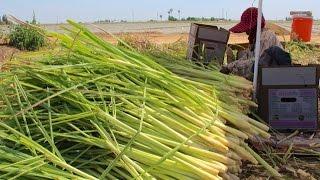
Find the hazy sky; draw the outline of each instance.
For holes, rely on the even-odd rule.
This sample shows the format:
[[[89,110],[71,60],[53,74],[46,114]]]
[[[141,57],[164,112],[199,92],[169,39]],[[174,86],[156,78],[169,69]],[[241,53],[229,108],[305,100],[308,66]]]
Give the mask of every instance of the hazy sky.
[[[135,20],[144,20],[157,19],[157,14],[167,18],[169,9],[174,8],[174,15],[178,16],[177,10],[181,10],[181,17],[195,16],[200,17],[222,17],[222,12],[227,13],[228,18],[235,19],[239,19],[242,11],[248,7],[251,6],[254,0],[0,0],[0,14],[11,14],[23,20],[31,20],[33,9],[38,19],[41,23],[56,23],[57,21],[62,22],[69,18],[72,19],[85,22],[98,20],[101,19],[123,19],[128,21]],[[264,13],[267,19],[283,19],[289,15],[290,10],[311,10],[316,18],[320,18],[320,0],[264,0]],[[258,0],[256,0],[255,5],[257,4]]]

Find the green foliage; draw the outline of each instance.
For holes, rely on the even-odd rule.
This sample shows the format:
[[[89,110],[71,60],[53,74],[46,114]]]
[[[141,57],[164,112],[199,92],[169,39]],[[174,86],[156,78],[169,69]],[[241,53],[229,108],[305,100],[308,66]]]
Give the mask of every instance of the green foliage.
[[[37,50],[45,44],[45,39],[41,33],[40,33],[36,30],[32,28],[21,25],[17,25],[15,26],[14,26],[9,35],[9,44],[21,50],[25,50],[32,51]]]
[[[303,42],[297,41],[290,41],[285,44],[285,48],[291,55],[293,61],[294,62],[292,63],[305,65],[310,64],[319,64],[320,56],[320,49],[317,45],[313,44],[307,44]]]
[[[178,19],[173,16],[168,16],[168,20],[171,21],[178,21]]]
[[[205,17],[187,17],[186,19],[182,19],[182,20],[189,21],[213,21],[220,20],[214,17],[207,18]]]

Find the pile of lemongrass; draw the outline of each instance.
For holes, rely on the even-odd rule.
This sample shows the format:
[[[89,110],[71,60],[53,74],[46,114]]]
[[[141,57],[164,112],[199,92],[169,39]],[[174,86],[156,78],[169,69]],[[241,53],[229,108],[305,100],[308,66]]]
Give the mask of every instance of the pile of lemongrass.
[[[228,105],[232,104],[236,108],[246,113],[250,111],[249,107],[257,107],[252,101],[248,101],[248,99],[251,99],[252,89],[252,82],[238,76],[223,75],[218,71],[220,70],[219,65],[215,64],[213,59],[211,64],[207,66],[195,62],[197,61],[186,60],[186,54],[187,44],[182,41],[178,41],[170,44],[155,44],[148,42],[148,46],[144,49],[139,46],[140,41],[135,42],[136,38],[123,38],[118,44],[121,46],[126,47],[126,43],[131,45],[136,50],[150,57],[163,66],[172,72],[186,79],[192,80],[198,87],[211,89],[212,85],[218,92],[217,96],[219,97],[221,101],[228,103]],[[229,103],[231,98],[233,103]]]
[[[225,101],[220,88],[178,76],[157,63],[152,59],[130,49],[114,46],[102,40],[80,25],[69,21],[68,34],[51,34],[61,42],[61,51],[55,51],[50,53],[21,56],[11,63],[9,70],[0,74],[0,179],[18,178],[25,179],[216,179],[235,179],[241,170],[241,162],[247,160],[255,164],[261,163],[275,176],[281,176],[267,164],[246,144],[244,140],[258,136],[269,138],[268,127],[246,116],[232,103],[239,103],[235,96]]]

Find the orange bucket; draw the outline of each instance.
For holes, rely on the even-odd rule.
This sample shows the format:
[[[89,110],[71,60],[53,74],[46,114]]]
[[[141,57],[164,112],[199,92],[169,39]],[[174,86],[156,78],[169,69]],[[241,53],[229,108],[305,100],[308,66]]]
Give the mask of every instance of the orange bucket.
[[[309,16],[295,16],[293,17],[292,28],[292,34],[291,38],[300,40],[304,42],[310,42],[312,33],[313,22],[313,18]]]

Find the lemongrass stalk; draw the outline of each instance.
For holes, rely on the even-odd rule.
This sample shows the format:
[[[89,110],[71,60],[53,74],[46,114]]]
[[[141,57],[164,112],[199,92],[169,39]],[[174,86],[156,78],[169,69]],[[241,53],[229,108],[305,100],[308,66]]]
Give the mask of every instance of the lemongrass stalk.
[[[207,166],[207,167],[210,172],[210,169],[213,169],[219,171],[219,173],[223,173],[227,172],[228,168],[225,164],[220,163],[211,161],[207,161],[202,159],[195,158],[191,156],[189,157],[194,160],[196,162],[198,162]]]
[[[173,107],[174,108],[172,108],[169,110],[183,118],[200,127],[203,127],[204,126],[204,122],[201,121],[201,120],[191,116],[188,114],[178,109]],[[212,128],[216,128],[212,126],[213,127],[209,127],[209,131]],[[212,129],[213,132],[215,132],[215,129]]]
[[[209,138],[203,135],[200,135],[200,137],[201,137],[210,143],[212,143],[216,145],[218,146],[216,147],[221,147],[221,149],[219,150],[226,151],[227,149],[228,148],[224,146],[219,142],[218,142],[214,139]],[[150,112],[155,113],[161,115],[161,118],[164,120],[168,120],[165,122],[172,122],[172,119],[168,118],[167,118],[163,115],[160,114],[161,113],[156,113],[154,110],[147,107],[147,110],[152,111]],[[219,138],[216,140],[223,142],[223,144],[227,144],[227,143],[223,138]],[[194,133],[196,132],[190,129],[186,129],[183,131],[192,131],[192,133]],[[175,124],[175,125],[180,126],[181,126],[181,125],[177,123],[177,120]],[[211,126],[208,128],[211,129]],[[155,120],[154,117],[153,120]],[[178,128],[179,129],[182,127]],[[182,140],[184,140],[183,138]]]
[[[243,158],[241,159],[247,160],[254,164],[258,164],[257,160],[248,152],[241,146],[236,144],[232,142],[230,142],[230,148],[232,148],[236,153],[237,154],[241,157]]]
[[[124,151],[120,151],[114,144],[111,140],[111,139],[101,125],[100,126],[96,123],[92,121],[92,123],[98,130],[98,131],[105,141],[104,141],[111,150],[117,155],[122,154],[120,153]],[[138,175],[138,172],[136,170],[143,172],[143,169],[140,167],[126,156],[124,155],[122,155],[117,157],[121,157],[122,156],[124,161],[127,163],[128,163],[127,168],[128,168],[127,170],[134,176]],[[108,173],[103,172],[102,175],[103,176],[107,174]],[[147,177],[151,175],[147,174],[146,174]],[[135,168],[130,168],[132,166]]]
[[[228,170],[229,173],[239,174],[241,171],[240,167],[238,166],[230,166]]]
[[[226,153],[229,149],[228,147],[219,141],[216,140],[210,137],[202,135],[199,136],[205,140],[207,141],[204,143],[208,143],[209,147],[211,146],[215,146],[213,148],[218,150],[219,151],[223,153]]]
[[[146,87],[144,87],[144,91],[143,95],[144,99],[142,105],[141,116],[139,124],[139,127],[136,133],[131,139],[126,146],[108,166],[106,170],[104,171],[100,177],[100,178],[104,178],[105,174],[106,174],[112,169],[114,165],[123,155],[126,151],[134,142],[137,136],[141,133],[143,125],[145,112],[145,105],[146,91]],[[145,81],[145,84],[147,84],[147,78]],[[145,175],[149,176],[151,175],[147,174]],[[116,102],[113,102],[113,106],[115,103]],[[116,112],[116,110],[113,111]]]
[[[257,132],[260,136],[264,138],[269,139],[271,138],[271,135],[265,131],[258,128],[259,127],[253,126],[252,125],[252,129]]]
[[[234,161],[227,157],[221,154],[198,148],[188,145],[183,145],[180,149],[182,150],[180,151],[187,153],[191,155],[197,155],[200,157],[208,158],[229,165],[235,164],[235,161]],[[151,135],[147,135],[167,145],[172,146],[178,146],[179,144],[179,143],[158,137]]]
[[[270,172],[273,177],[277,178],[281,178],[283,176],[280,173],[273,168],[264,160],[255,152],[246,144],[244,142],[243,145],[247,151],[253,155],[259,162],[262,166],[263,166]]]
[[[38,164],[35,162],[34,162],[29,164],[26,166],[22,166],[24,167],[20,169],[21,172],[9,179],[7,180],[11,180],[16,179],[31,172],[36,169],[40,168],[46,164],[48,164],[44,162],[40,164]],[[34,166],[30,168],[26,168],[29,166]]]
[[[258,128],[266,132],[268,132],[270,128],[268,128],[270,127],[262,123],[257,121],[250,118],[249,117],[249,122]]]
[[[120,128],[126,129],[129,132],[127,133],[134,134],[135,132],[135,130],[122,123],[111,117],[109,115],[102,112],[98,112],[98,116],[99,118],[107,120],[107,121],[115,123]],[[209,177],[213,178],[215,177],[209,174],[209,173],[204,171],[189,163],[179,159],[180,158],[183,158],[187,160],[182,154],[178,153],[175,154],[179,157],[174,159],[178,161],[184,163],[195,170],[197,172],[203,176],[201,177],[205,177],[209,178]],[[154,140],[147,137],[142,133],[139,137],[158,147],[162,149],[166,149],[167,152],[170,148]],[[202,165],[200,164],[196,164],[200,166]]]
[[[132,148],[128,151],[128,155],[137,161],[139,161],[144,164],[153,164],[160,160],[162,158],[158,156],[147,152],[144,152],[134,148]],[[174,160],[166,159],[159,167],[165,168],[169,170],[172,169],[173,172],[181,173],[184,174],[189,175],[187,174],[192,175],[192,169],[185,165],[184,164],[175,162]]]
[[[0,122],[0,126],[6,129],[19,136],[20,136],[20,142],[25,145],[33,148],[42,153],[45,157],[47,159],[53,163],[57,164],[59,166],[69,170],[79,175],[89,179],[95,180],[96,178],[93,177],[77,169],[62,161],[57,157],[49,151],[37,143],[31,140],[24,135],[17,131],[5,124],[1,123]]]
[[[55,178],[63,180],[67,180],[69,179],[63,176],[54,174],[46,173],[46,174],[30,172],[31,173],[28,173],[29,178],[30,176],[35,178],[37,179],[41,178],[46,179],[55,179]],[[22,169],[24,167],[11,167],[6,170],[2,170],[0,171],[1,173],[1,171],[10,173],[11,172],[16,172]],[[73,178],[78,178],[80,180],[85,180],[84,178],[73,176]],[[1,165],[0,164],[0,169],[1,169]]]
[[[240,119],[236,117],[236,115],[222,111],[220,111],[219,114],[224,118],[237,127],[241,128],[242,129],[247,130],[249,131],[251,126],[250,125],[246,120],[247,119]]]
[[[227,146],[224,146],[228,143],[222,138],[218,138],[214,139],[209,137],[202,134],[201,135],[200,133],[199,138],[195,137],[197,139],[203,139],[199,142],[205,143],[212,145],[213,145],[214,148],[216,148],[222,152],[224,152],[228,150]],[[189,128],[185,129],[182,130],[187,134],[193,134],[197,131]],[[168,120],[172,122],[172,119],[170,118],[168,118],[163,115],[161,115],[161,118],[167,120]],[[177,126],[177,130],[178,130],[182,127],[178,125],[180,124],[176,124]],[[207,128],[210,129],[212,129],[211,126]],[[184,128],[185,126],[187,124],[184,124]],[[213,135],[216,137],[219,137],[215,135]],[[196,141],[198,142],[200,141]]]
[[[206,132],[202,135],[199,136],[205,136],[213,140],[219,141],[219,142],[223,144],[223,145],[228,147],[228,143],[229,143],[227,139],[224,137],[219,136],[208,131]]]
[[[183,140],[188,139],[186,137],[175,131],[169,127],[165,124],[160,121],[157,120],[157,119],[150,115],[148,115],[147,114],[146,121],[152,123],[150,124],[158,128],[163,130],[164,132],[168,133],[169,136],[169,133],[171,137],[176,139],[180,141],[185,141]],[[124,113],[122,114],[130,118],[134,118],[133,119],[135,118],[129,115]],[[135,115],[137,115],[138,114],[132,111],[127,111]]]

